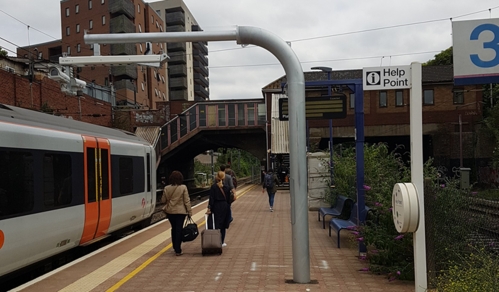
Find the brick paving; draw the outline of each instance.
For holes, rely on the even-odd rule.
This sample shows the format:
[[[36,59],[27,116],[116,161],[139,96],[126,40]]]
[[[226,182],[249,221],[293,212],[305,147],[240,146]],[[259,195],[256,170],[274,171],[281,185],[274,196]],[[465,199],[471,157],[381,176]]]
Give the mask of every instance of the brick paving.
[[[234,221],[227,232],[226,241],[228,246],[224,247],[222,255],[202,256],[200,238],[182,245],[184,255],[175,257],[169,237],[122,269],[107,277],[90,289],[82,287],[79,291],[144,291],[336,291],[372,291],[397,292],[414,291],[414,282],[397,281],[389,282],[385,277],[358,271],[367,265],[357,258],[358,252],[356,245],[346,232],[342,233],[341,249],[336,248],[336,235],[328,236],[328,232],[317,219],[317,211],[309,211],[310,274],[312,283],[306,284],[291,283],[293,278],[293,268],[290,214],[290,198],[288,190],[279,190],[275,196],[274,212],[269,211],[267,195],[261,193],[261,188],[257,186],[240,197],[233,205]],[[123,254],[135,246],[143,244],[170,227],[167,221],[128,240],[122,242],[100,254],[75,265],[40,282],[22,291],[52,291],[61,290],[78,277],[83,277],[91,270],[95,270]],[[206,207],[205,203],[195,209],[198,225],[204,220],[203,214]]]

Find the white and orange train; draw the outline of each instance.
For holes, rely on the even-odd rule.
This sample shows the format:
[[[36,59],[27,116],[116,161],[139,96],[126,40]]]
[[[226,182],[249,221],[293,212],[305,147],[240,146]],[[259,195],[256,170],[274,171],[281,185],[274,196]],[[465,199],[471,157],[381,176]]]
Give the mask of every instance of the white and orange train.
[[[16,107],[0,104],[0,276],[9,273],[80,245],[86,245],[103,238],[114,232],[132,225],[148,223],[154,211],[156,202],[156,160],[154,148],[146,141],[130,133],[54,116]]]

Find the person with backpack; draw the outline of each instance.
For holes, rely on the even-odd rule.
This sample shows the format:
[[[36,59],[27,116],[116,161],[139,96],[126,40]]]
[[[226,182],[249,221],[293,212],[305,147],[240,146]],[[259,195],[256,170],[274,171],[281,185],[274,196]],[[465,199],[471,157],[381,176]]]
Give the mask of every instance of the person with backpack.
[[[236,193],[235,192],[234,180],[233,177],[229,174],[227,173],[226,168],[227,170],[226,165],[222,164],[221,166],[220,164],[220,171],[224,172],[225,173],[225,177],[223,182],[224,186],[226,186],[229,188],[231,196],[233,196],[235,200]],[[230,220],[230,222],[229,223],[233,221],[232,213],[231,208],[229,208]],[[232,204],[232,199],[231,202]]]
[[[270,169],[264,176],[262,192],[263,194],[266,188],[269,198],[270,212],[273,212],[274,199],[276,191],[277,191],[277,186],[279,183],[279,181],[276,175],[274,174],[272,169]]]

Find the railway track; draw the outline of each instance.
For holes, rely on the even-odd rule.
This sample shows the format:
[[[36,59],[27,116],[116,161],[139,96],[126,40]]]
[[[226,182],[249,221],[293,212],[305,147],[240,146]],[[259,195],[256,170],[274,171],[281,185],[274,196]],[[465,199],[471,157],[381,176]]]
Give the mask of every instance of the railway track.
[[[0,292],[9,290],[21,285],[75,260],[103,247],[115,241],[130,235],[139,230],[149,225],[167,219],[162,209],[164,204],[157,203],[149,224],[128,228],[104,239],[87,246],[80,246],[22,269],[0,278]],[[190,195],[192,205],[195,205],[208,199],[209,192],[209,188],[194,190]],[[238,179],[238,187],[247,184],[252,183],[251,177]],[[157,190],[157,202],[161,202],[162,190]]]

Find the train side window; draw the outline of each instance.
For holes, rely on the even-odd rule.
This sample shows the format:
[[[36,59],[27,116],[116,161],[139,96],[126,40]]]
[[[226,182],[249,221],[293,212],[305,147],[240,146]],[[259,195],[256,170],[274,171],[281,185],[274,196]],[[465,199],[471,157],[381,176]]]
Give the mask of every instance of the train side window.
[[[119,186],[120,194],[122,195],[131,194],[133,191],[133,161],[131,157],[120,157],[119,160]]]
[[[67,154],[60,154],[46,153],[43,158],[43,199],[45,207],[49,207],[67,205],[71,203],[73,191],[72,190],[72,165],[71,156]]]
[[[20,151],[13,151],[2,149],[0,151],[0,219],[10,216],[32,211],[34,206],[34,183],[33,156],[30,152]]]
[[[97,194],[96,177],[96,162],[95,158],[96,150],[95,148],[87,148],[87,187],[88,193],[87,195],[88,203],[95,202],[97,201],[97,197],[96,199]]]
[[[145,182],[146,173],[144,169],[145,169],[144,157],[134,157],[132,158],[133,162],[133,194],[139,193],[143,193],[146,189]]]

